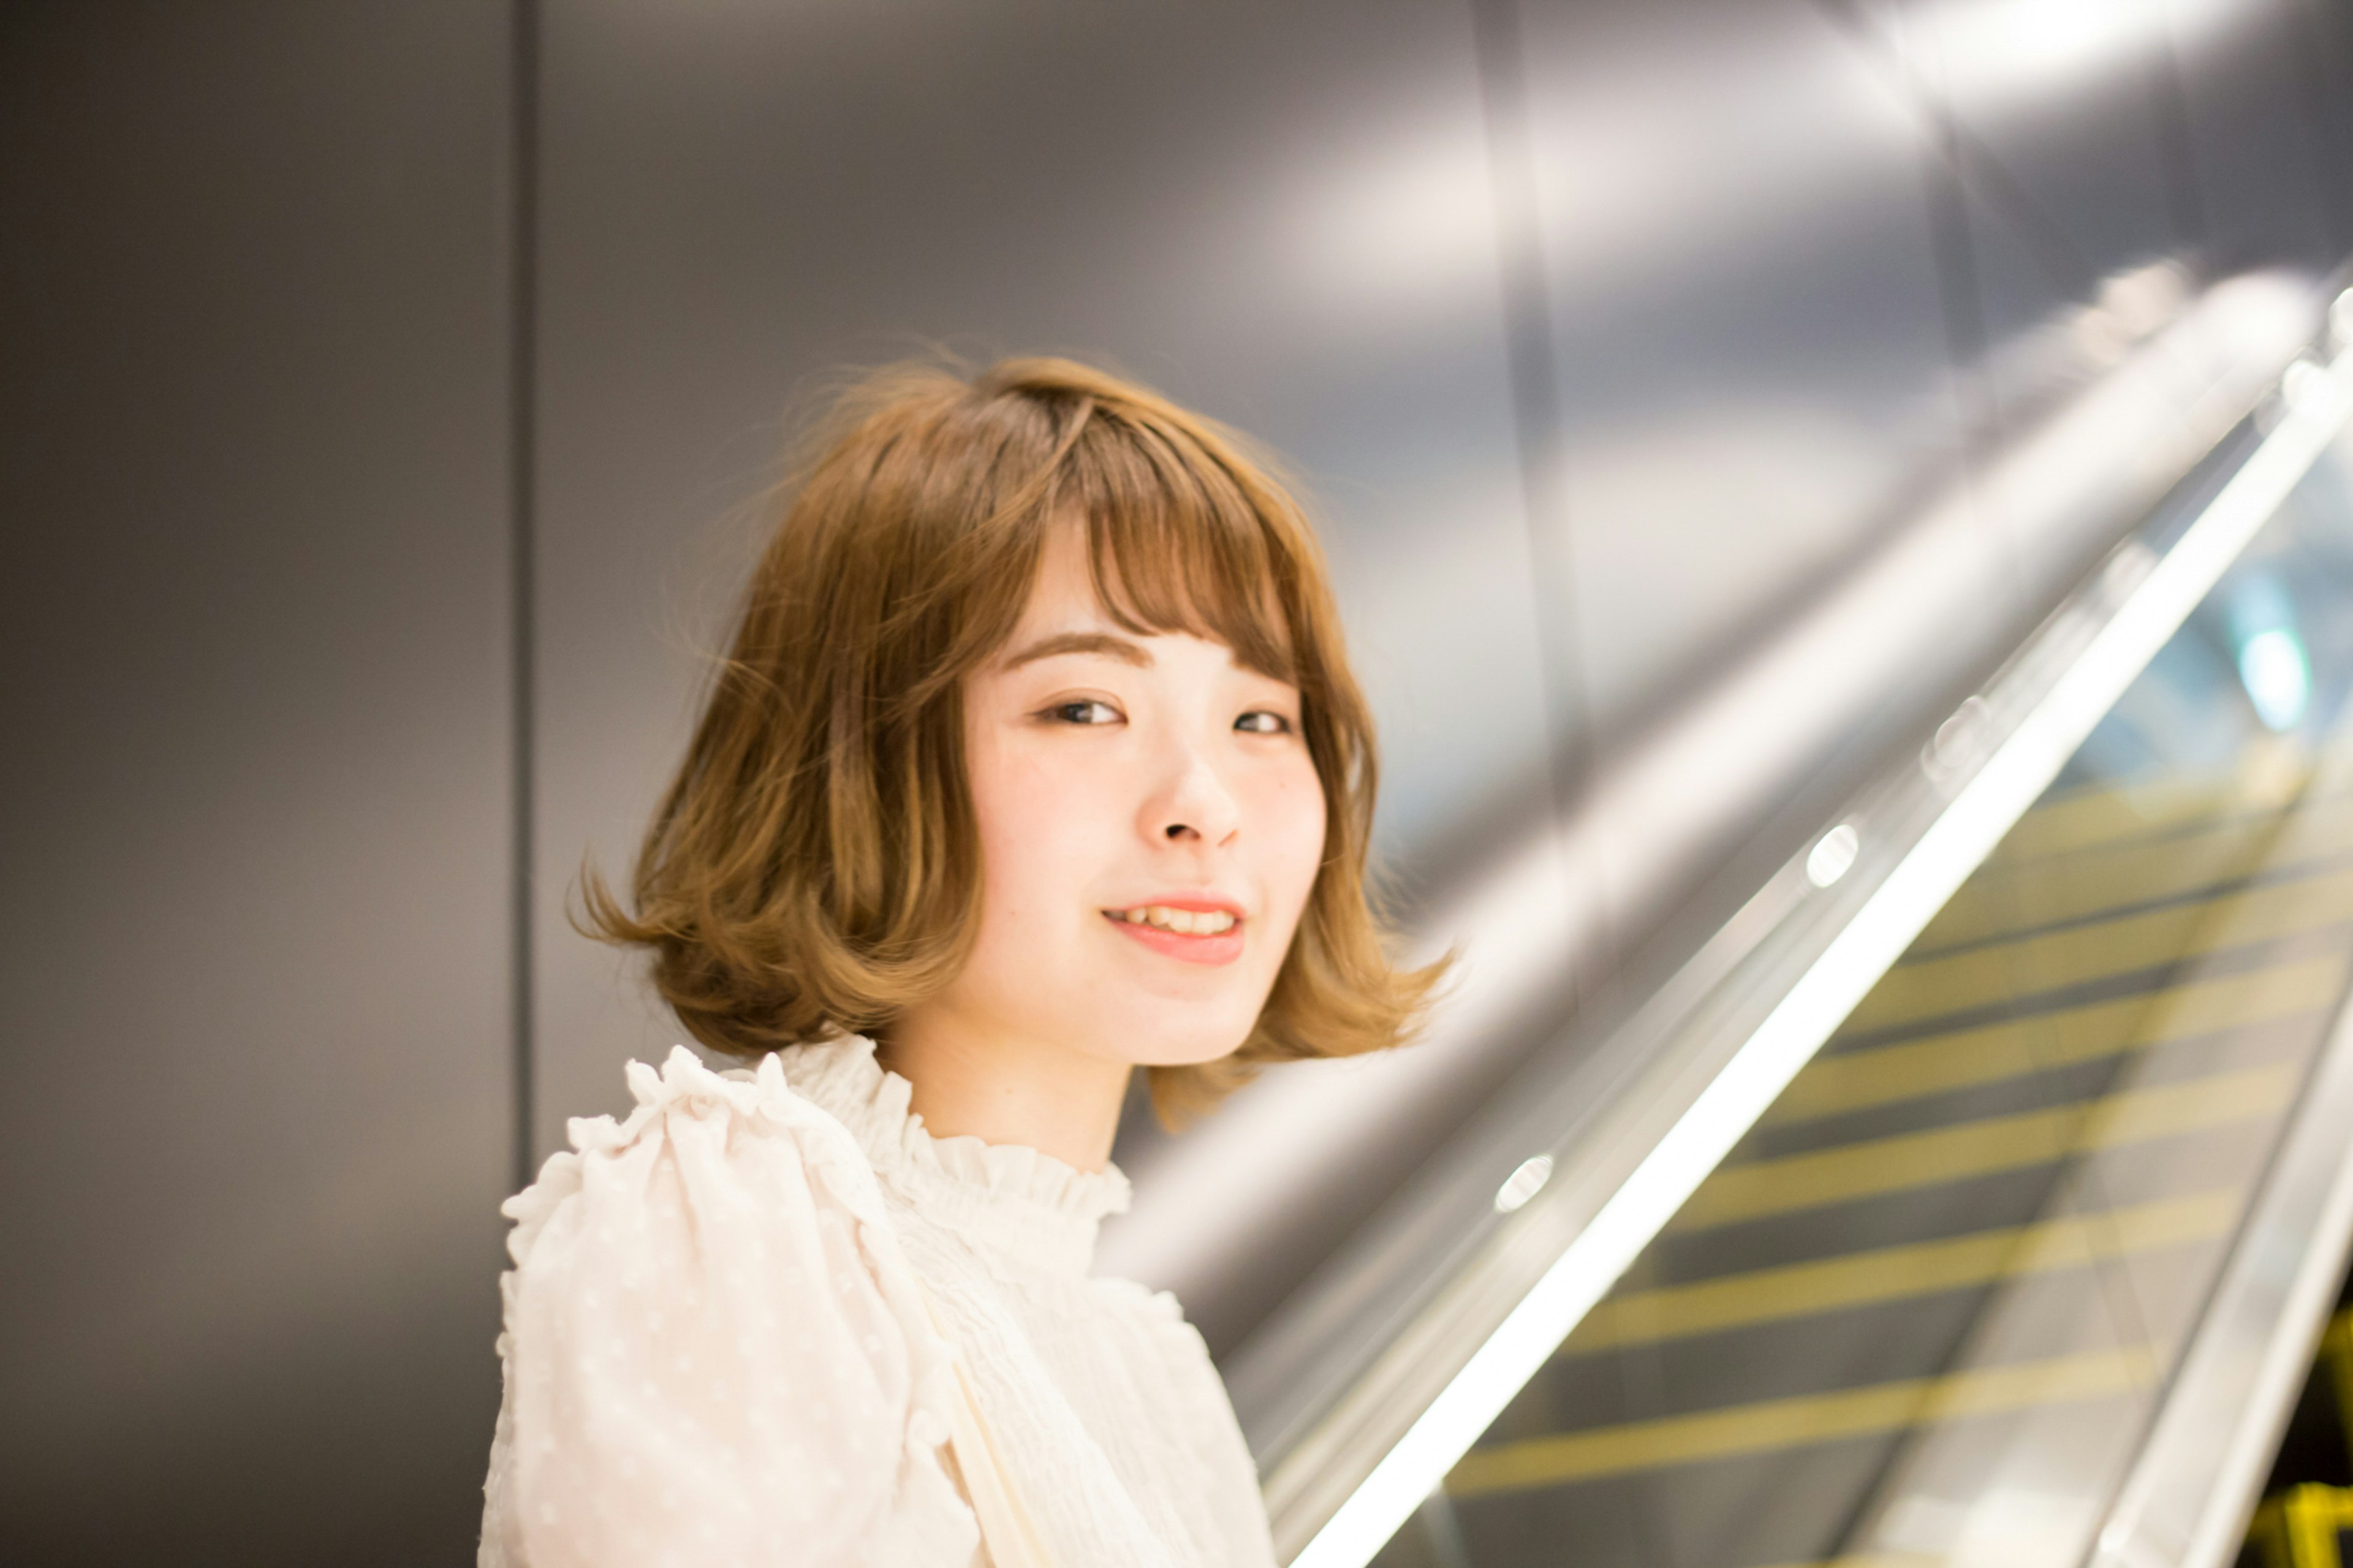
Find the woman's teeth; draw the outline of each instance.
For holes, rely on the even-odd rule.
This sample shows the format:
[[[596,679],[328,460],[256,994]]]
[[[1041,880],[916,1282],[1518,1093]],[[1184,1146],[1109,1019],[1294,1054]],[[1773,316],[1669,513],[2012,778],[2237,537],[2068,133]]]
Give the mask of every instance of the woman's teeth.
[[[1236,924],[1236,916],[1219,910],[1191,910],[1155,905],[1109,911],[1114,918],[1132,923],[1145,924],[1182,934],[1212,935],[1224,933]]]

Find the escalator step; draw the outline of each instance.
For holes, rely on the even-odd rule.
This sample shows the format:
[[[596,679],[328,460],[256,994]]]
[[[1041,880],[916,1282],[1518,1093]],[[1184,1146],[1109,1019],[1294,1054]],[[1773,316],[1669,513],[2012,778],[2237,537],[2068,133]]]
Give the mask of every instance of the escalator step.
[[[2258,1511],[2249,1536],[2263,1568],[2344,1568],[2353,1558],[2353,1489],[2306,1483],[2266,1501]]]

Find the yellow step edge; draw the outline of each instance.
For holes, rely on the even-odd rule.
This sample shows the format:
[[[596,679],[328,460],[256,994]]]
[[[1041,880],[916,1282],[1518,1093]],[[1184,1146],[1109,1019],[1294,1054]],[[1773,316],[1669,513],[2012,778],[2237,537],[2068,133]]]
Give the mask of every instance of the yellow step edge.
[[[1574,1433],[1515,1441],[1473,1451],[1459,1462],[1443,1485],[1449,1497],[1460,1500],[1805,1446],[2137,1391],[2153,1384],[2158,1367],[2146,1347],[2131,1347],[1788,1398]]]
[[[2107,847],[2024,867],[1983,868],[1948,901],[1915,942],[1915,952],[1922,954],[2186,895],[2265,872],[2278,874],[2342,857],[2353,848],[2353,801],[2330,801],[2288,817],[2236,818],[2203,831],[2148,843]]]
[[[2250,1526],[2249,1539],[2260,1548],[2266,1568],[2342,1568],[2338,1546],[2343,1532],[2353,1530],[2353,1491],[2307,1482],[2290,1489],[2263,1502]]]
[[[2343,959],[2328,958],[2303,961],[2035,1015],[2030,1017],[1944,1033],[1914,1041],[1819,1058],[1808,1067],[1762,1119],[1767,1126],[1856,1110],[2035,1073],[2218,1030],[2273,1021],[2328,1007],[2341,996],[2347,974]]]
[[[2273,1065],[2121,1092],[2085,1103],[1984,1120],[1720,1169],[1708,1178],[1666,1228],[1684,1232],[2050,1163],[2071,1155],[2258,1119],[2284,1109],[2295,1090],[2296,1076],[2285,1066]]]
[[[2019,863],[2136,838],[2170,836],[2183,826],[2220,816],[2274,815],[2307,798],[2316,782],[2327,782],[2325,763],[2343,747],[2332,746],[2309,755],[2252,757],[2232,772],[2200,777],[2183,776],[2080,789],[2038,802],[2014,826],[1996,852],[1997,859]]]
[[[2222,816],[2268,816],[2349,795],[2347,763],[2353,759],[2353,744],[2339,737],[2307,750],[2304,742],[2258,742],[2243,751],[2229,771],[2081,786],[2045,795],[2025,813],[1995,852],[1995,860],[2016,863],[2133,838],[2170,837],[2203,819]]]
[[[2274,791],[2252,791],[2233,775],[2209,778],[2180,778],[2085,790],[2040,801],[2020,818],[1994,853],[1997,862],[2026,863],[2105,845],[2168,836],[2184,825],[2215,817],[2277,810],[2280,801]]]
[[[2240,1212],[2241,1194],[2234,1190],[2219,1190],[2107,1211],[1721,1277],[1682,1286],[1651,1289],[1605,1300],[1589,1313],[1558,1352],[1565,1358],[1915,1297],[2024,1275],[2054,1272],[2163,1248],[2212,1239],[2229,1233]]]
[[[2353,870],[2342,870],[2228,894],[2200,903],[2179,905],[1896,966],[1880,983],[1841,1026],[1845,1035],[1912,1022],[2168,963],[2232,947],[2271,941],[2353,920]]]

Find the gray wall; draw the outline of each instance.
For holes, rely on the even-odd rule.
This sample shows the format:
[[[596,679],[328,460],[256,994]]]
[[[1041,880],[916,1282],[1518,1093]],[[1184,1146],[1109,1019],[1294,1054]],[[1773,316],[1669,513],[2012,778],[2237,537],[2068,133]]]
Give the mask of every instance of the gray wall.
[[[510,1183],[506,266],[506,11],[500,5],[9,6],[0,57],[0,500],[8,563],[0,576],[0,1033],[7,1060],[0,1142],[0,1552],[11,1562],[456,1563],[472,1530],[495,1384],[497,1205]]]
[[[495,1393],[497,1201],[576,1116],[619,1107],[619,1062],[679,1037],[620,960],[569,931],[563,905],[584,851],[621,875],[761,525],[755,499],[787,409],[807,406],[829,372],[943,341],[971,354],[1065,350],[1106,359],[1283,448],[1313,483],[1390,760],[1383,847],[1424,891],[1713,676],[2036,405],[2038,334],[2137,263],[2327,265],[2353,244],[2353,32],[2340,0],[2184,0],[2079,11],[2137,18],[2070,54],[1991,0],[1653,0],[1609,4],[696,6],[555,0],[521,19],[506,3],[10,6],[0,37],[0,489],[11,568],[0,580],[0,959],[9,1093],[0,1112],[0,1552],[43,1561],[461,1562],[469,1551]],[[2022,619],[2007,548],[1989,525],[1986,613]],[[1778,853],[1767,824],[1725,855]]]

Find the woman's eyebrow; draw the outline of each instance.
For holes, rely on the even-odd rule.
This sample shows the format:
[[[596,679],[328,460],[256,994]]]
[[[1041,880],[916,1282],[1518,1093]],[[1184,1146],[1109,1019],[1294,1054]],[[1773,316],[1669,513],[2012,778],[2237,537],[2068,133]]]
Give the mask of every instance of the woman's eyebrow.
[[[1155,661],[1147,649],[1133,640],[1101,632],[1069,632],[1045,637],[1008,657],[1001,667],[1009,670],[1041,658],[1073,654],[1096,654],[1140,668],[1151,668]]]

